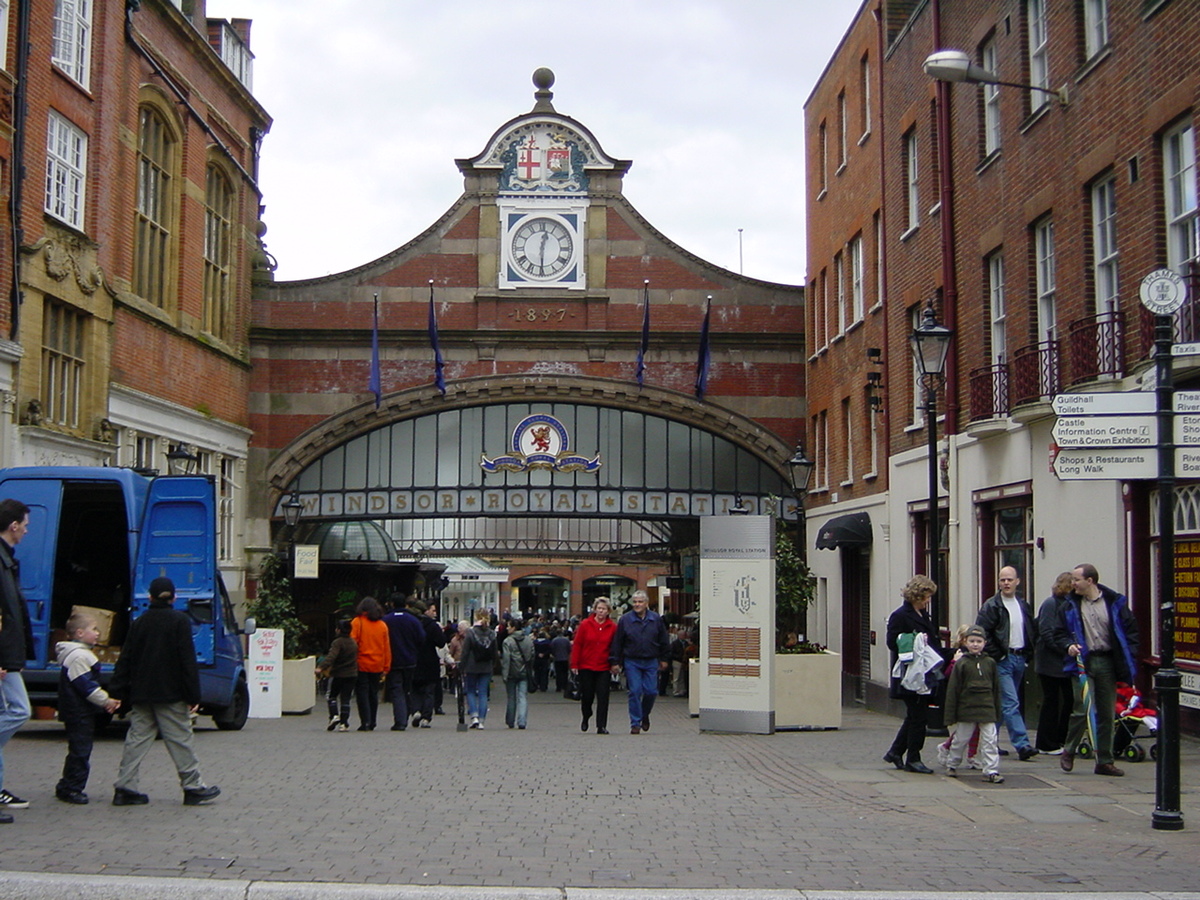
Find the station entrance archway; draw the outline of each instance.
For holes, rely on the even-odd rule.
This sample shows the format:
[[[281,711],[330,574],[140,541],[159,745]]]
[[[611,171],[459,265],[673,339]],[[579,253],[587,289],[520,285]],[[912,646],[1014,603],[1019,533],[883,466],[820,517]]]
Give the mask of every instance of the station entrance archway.
[[[660,388],[635,391],[597,379],[565,378],[542,381],[493,379],[450,400],[421,389],[393,396],[386,408],[360,407],[302,434],[279,458],[271,474],[276,506],[294,491],[304,506],[304,521],[371,519],[382,523],[392,534],[403,559],[446,556],[524,557],[601,560],[629,564],[658,562],[677,573],[679,556],[697,543],[699,518],[741,508],[796,519],[798,507],[784,475],[791,450],[755,422]],[[581,589],[574,590],[568,613],[580,613],[586,600]]]

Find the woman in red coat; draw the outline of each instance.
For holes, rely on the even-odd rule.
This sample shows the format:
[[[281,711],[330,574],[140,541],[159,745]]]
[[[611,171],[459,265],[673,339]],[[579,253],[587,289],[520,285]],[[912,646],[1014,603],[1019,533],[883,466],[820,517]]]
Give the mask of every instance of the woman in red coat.
[[[608,734],[607,724],[610,678],[609,649],[616,631],[616,624],[610,617],[610,605],[608,597],[597,597],[593,604],[591,616],[583,620],[579,625],[574,636],[569,662],[572,672],[577,674],[580,686],[582,711],[581,731],[588,731],[594,698],[596,705],[597,734]]]

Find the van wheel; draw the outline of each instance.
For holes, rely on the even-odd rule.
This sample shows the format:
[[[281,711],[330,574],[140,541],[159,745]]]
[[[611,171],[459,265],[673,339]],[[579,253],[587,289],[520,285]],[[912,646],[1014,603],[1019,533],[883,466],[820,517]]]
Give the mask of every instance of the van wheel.
[[[213,716],[215,723],[220,730],[241,730],[247,721],[249,708],[249,692],[245,681],[240,681],[235,689],[231,704]]]

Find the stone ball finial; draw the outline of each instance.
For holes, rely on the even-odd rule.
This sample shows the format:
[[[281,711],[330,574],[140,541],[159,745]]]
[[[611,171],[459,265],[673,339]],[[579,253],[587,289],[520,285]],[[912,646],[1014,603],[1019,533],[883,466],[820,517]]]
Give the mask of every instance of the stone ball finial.
[[[539,67],[533,74],[532,80],[537,89],[534,95],[535,99],[534,112],[552,113],[555,111],[552,102],[553,94],[550,89],[556,80],[553,71],[546,67]]]

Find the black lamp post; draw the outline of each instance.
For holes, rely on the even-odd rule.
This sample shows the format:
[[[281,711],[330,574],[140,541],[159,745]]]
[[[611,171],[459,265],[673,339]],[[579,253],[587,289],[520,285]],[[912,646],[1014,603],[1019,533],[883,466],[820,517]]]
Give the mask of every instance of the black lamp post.
[[[304,508],[303,504],[300,500],[297,492],[293,491],[287,500],[283,501],[281,506],[289,533],[289,558],[291,562],[291,569],[290,578],[295,579],[295,532]]]
[[[801,509],[803,512],[803,498],[806,493],[814,471],[816,463],[805,455],[802,444],[798,443],[792,458],[788,462],[793,489],[801,503]]]
[[[168,474],[173,475],[188,475],[194,472],[199,461],[198,455],[192,452],[186,443],[181,442],[172,446],[166,455],[168,466]]]
[[[928,486],[929,498],[928,521],[928,575],[945,597],[945,587],[940,569],[940,537],[938,507],[938,475],[937,452],[936,401],[937,388],[944,378],[946,361],[953,332],[937,322],[931,301],[924,311],[920,325],[911,333],[910,340],[919,375],[919,381],[925,392],[925,407],[928,447]],[[939,621],[930,611],[934,622]]]

